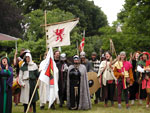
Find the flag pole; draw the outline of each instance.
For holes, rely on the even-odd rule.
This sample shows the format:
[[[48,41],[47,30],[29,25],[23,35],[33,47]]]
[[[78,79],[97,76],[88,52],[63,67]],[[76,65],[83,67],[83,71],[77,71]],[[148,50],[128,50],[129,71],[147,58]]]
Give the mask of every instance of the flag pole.
[[[27,108],[26,113],[28,113],[31,103],[35,93],[40,80],[39,81],[39,77],[36,84],[36,85],[33,92],[30,100]],[[47,35],[46,34],[47,30],[46,32],[47,21],[46,14],[46,10],[44,11],[45,21],[45,28],[46,42],[46,51],[48,51],[47,44]]]
[[[33,92],[30,100],[27,108],[26,113],[28,113],[31,103],[35,93],[40,80],[39,77],[36,84],[36,85]]]
[[[79,55],[79,51],[78,40],[76,41],[77,49],[77,55]]]
[[[48,24],[45,25],[48,26],[57,25],[57,24],[61,24],[74,21],[79,20],[79,18],[74,18],[76,19],[73,19],[65,21],[59,22]],[[40,25],[42,28],[43,26],[44,28],[45,24],[44,25]]]
[[[48,51],[47,42],[47,38],[48,38],[46,34],[47,30],[46,31],[47,23],[47,13],[45,9],[44,13],[45,21],[45,30],[46,42],[46,51]]]
[[[83,32],[83,36],[85,39],[85,28]],[[84,52],[84,48],[83,46],[83,50]]]

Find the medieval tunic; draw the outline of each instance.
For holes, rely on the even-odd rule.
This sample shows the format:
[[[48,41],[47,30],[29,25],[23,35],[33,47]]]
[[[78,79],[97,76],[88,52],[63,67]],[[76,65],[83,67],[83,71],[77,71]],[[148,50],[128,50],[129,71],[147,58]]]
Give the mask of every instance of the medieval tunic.
[[[67,90],[66,92],[67,88],[66,89],[67,85],[67,78],[68,66],[69,64],[65,61],[66,62],[61,61],[57,64],[60,64],[58,65],[59,73],[58,85],[59,89],[59,95],[60,105],[62,105],[66,99],[66,94]]]
[[[133,68],[132,69],[134,80],[134,82],[132,86],[131,85],[129,89],[130,95],[130,100],[135,100],[136,98],[136,93],[138,93],[139,89],[138,81],[137,74],[137,65],[138,61],[136,60],[132,60],[132,64]]]
[[[48,85],[42,81],[40,79],[39,88],[40,102],[40,106],[44,106],[48,100],[48,93],[49,89],[48,91]],[[45,69],[44,68],[44,67],[46,63],[46,60],[43,60],[40,64],[39,68],[39,72],[40,72]],[[43,74],[43,76],[44,76],[44,75]]]
[[[22,102],[24,104],[28,104],[34,90],[36,83],[36,81],[39,75],[38,71],[38,67],[37,66],[34,62],[30,61],[32,62],[28,64],[26,63],[24,63],[21,68],[19,74],[19,83],[22,87],[21,86],[21,91],[20,102]],[[37,90],[36,90],[35,94],[33,98],[32,103],[36,102],[39,98]],[[33,60],[32,59],[30,55],[30,60]]]
[[[142,88],[140,96],[142,95],[143,98],[145,95],[145,98],[147,94],[147,104],[149,104],[150,100],[150,71],[145,71],[144,68],[150,68],[150,60],[147,60],[145,63],[144,60],[142,64],[142,61],[137,64],[139,64],[137,68],[138,72],[143,73],[141,74],[142,76]]]
[[[138,62],[138,64],[137,68],[139,81],[141,81],[141,84],[139,84],[140,86],[140,99],[145,99],[147,95],[146,92],[145,82],[146,84],[145,80],[146,81],[145,79],[146,71],[144,71],[144,67],[146,67],[146,61],[141,60],[141,61]]]
[[[8,77],[6,83],[6,90],[7,96],[6,99],[7,97],[6,104],[6,113],[12,113],[12,92],[11,88],[12,90],[13,76],[13,70],[10,66],[10,64],[7,71],[4,66],[3,66],[1,62],[1,68],[3,69],[0,69],[0,113],[3,113],[3,108],[4,94],[4,83],[3,76],[7,75],[6,76]],[[8,60],[7,60],[8,62],[10,61]]]
[[[92,66],[94,72],[98,73],[100,64],[101,62],[97,59],[89,61],[91,62]],[[98,98],[100,101],[100,94],[101,88],[100,88],[95,92],[96,100],[95,98],[95,103],[98,103]]]
[[[108,99],[110,99],[113,105],[113,100],[115,88],[115,81],[116,79],[114,75],[113,70],[110,66],[110,61],[104,60],[106,61],[102,61],[99,68],[99,75],[98,73],[99,77],[101,74],[102,78],[102,85],[103,83],[102,87],[103,91],[103,96],[105,100],[105,104],[107,104]],[[106,68],[106,69],[103,68],[107,67]]]
[[[71,95],[74,95],[78,94],[78,97],[76,96],[78,99],[78,109],[86,110],[87,109],[91,109],[92,106],[91,105],[90,95],[88,82],[87,75],[86,67],[84,65],[80,64],[78,68],[79,69],[75,71],[79,74],[76,75],[75,73],[76,77],[71,77],[70,72],[71,72],[75,69],[74,65],[69,66],[67,78],[67,104],[68,108],[71,108],[72,107],[71,103],[72,105],[71,100]],[[78,92],[75,93],[77,94],[73,94],[71,90],[72,90],[72,85],[74,85],[78,87],[79,88]],[[78,82],[76,85],[74,80],[72,84],[72,79],[75,78]]]
[[[132,66],[130,62],[126,61],[122,62],[120,61],[115,63],[114,74],[118,81],[117,85],[118,89],[118,103],[121,104],[121,98],[122,90],[124,90],[126,104],[128,104],[128,88],[129,84],[133,84],[134,80],[132,70]]]

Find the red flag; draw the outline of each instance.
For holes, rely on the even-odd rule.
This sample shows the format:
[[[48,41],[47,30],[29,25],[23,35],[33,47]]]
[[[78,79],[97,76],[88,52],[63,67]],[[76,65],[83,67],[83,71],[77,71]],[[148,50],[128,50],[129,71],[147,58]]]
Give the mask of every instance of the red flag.
[[[50,85],[54,85],[54,81],[53,72],[53,61],[51,57],[50,59],[49,64],[45,73],[45,75],[47,75],[50,79]]]
[[[51,47],[50,48],[48,52],[45,60],[43,66],[43,68],[40,74],[39,79],[43,82],[48,85],[47,91],[49,96],[48,100],[49,102],[49,108],[50,108],[52,104],[53,104],[56,99],[58,99],[58,69],[54,60],[53,55],[53,51]]]
[[[80,42],[80,47],[79,48],[80,52],[84,51],[84,49],[85,37],[83,37],[81,43]]]

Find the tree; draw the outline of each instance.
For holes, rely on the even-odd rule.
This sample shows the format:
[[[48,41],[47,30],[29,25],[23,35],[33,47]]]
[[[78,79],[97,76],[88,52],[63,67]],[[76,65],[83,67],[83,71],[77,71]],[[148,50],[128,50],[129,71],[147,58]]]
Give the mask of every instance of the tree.
[[[94,5],[94,2],[93,2],[86,0],[42,0],[44,1],[40,0],[15,0],[18,6],[22,8],[25,15],[26,14],[27,14],[34,10],[40,9],[43,10],[51,10],[59,8],[60,9],[66,12],[71,12],[75,17],[79,17],[80,18],[80,22],[79,25],[81,29],[80,28],[80,32],[83,32],[81,31],[86,30],[86,35],[88,36],[92,36],[98,34],[98,28],[102,27],[108,24],[106,15],[104,14],[100,8]]]
[[[118,15],[118,20],[122,22],[121,24],[123,25],[122,27],[124,35],[128,35],[129,38],[132,43],[131,48],[133,48],[134,51],[140,50],[143,51],[149,51],[150,47],[149,48],[150,34],[150,15],[149,11],[150,7],[150,1],[148,0],[126,0],[125,3],[124,8]]]
[[[24,38],[26,40],[32,41],[36,41],[41,38],[44,38],[45,36],[45,31],[44,29],[46,28],[40,26],[43,25],[44,25],[45,22],[43,21],[45,21],[44,16],[44,11],[40,10],[34,10],[36,11],[32,11],[31,13],[25,15],[25,17],[24,26],[25,24],[27,29],[24,30],[26,30]],[[75,18],[74,15],[68,12],[65,12],[58,9],[54,9],[56,10],[48,11],[47,12],[47,24],[59,22]]]
[[[6,34],[20,38],[22,37],[22,29],[20,24],[23,18],[23,16],[22,16],[20,11],[16,6],[14,2],[10,0],[0,0],[0,33],[2,33]]]

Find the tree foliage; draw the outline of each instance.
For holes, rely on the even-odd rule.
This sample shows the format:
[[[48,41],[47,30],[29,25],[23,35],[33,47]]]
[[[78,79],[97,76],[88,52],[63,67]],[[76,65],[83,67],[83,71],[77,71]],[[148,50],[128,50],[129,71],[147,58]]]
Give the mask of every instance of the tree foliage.
[[[149,48],[150,34],[150,12],[149,14],[150,6],[150,1],[148,0],[126,0],[125,3],[124,8],[118,15],[118,19],[121,23],[122,24],[123,34],[129,37],[126,39],[128,40],[132,43],[130,47],[131,48],[135,51],[139,50],[144,51],[149,51],[150,47]]]
[[[99,33],[98,30],[98,28],[102,27],[108,24],[106,16],[99,7],[95,6],[93,2],[86,0],[15,0],[18,6],[22,8],[25,15],[26,14],[27,14],[34,10],[40,9],[43,10],[51,10],[59,8],[60,9],[66,12],[71,12],[75,17],[79,17],[80,18],[80,22],[79,25],[81,29],[80,30],[81,33],[84,30],[86,30],[86,35],[88,36],[92,36]]]
[[[9,0],[0,0],[0,33],[2,33],[14,36],[20,38],[22,37],[21,22],[23,18],[23,16],[22,16],[20,11],[17,7],[13,1]]]

